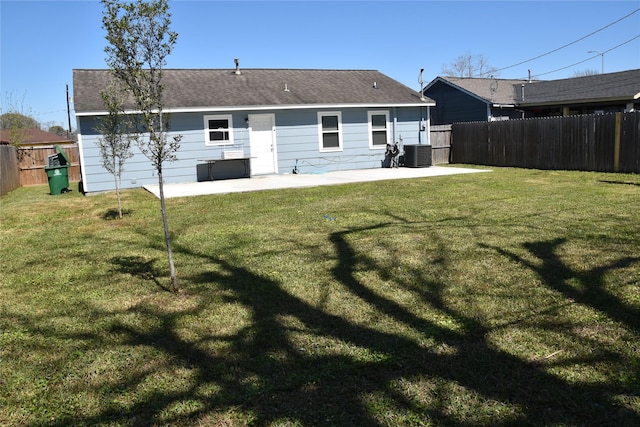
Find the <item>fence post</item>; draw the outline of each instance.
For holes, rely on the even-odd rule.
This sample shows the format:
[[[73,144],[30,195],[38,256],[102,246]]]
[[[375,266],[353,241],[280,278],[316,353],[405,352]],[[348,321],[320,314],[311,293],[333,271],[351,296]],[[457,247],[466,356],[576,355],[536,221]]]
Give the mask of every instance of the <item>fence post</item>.
[[[621,113],[617,111],[615,121],[615,128],[614,151],[614,163],[613,167],[615,172],[619,172],[620,148],[621,124]]]

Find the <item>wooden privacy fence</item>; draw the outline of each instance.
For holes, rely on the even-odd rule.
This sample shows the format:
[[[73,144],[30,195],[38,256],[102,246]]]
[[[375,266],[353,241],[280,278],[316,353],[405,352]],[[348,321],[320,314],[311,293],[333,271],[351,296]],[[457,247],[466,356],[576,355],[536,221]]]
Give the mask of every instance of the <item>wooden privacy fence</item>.
[[[18,165],[20,177],[20,184],[23,186],[30,186],[46,184],[48,183],[47,175],[44,169],[48,164],[48,157],[57,153],[54,145],[32,146],[23,146],[18,149]],[[67,170],[69,182],[80,182],[80,171],[79,154],[78,143],[73,144],[61,144],[60,147],[63,148],[71,164]]]
[[[432,165],[443,164],[448,164],[450,159],[451,139],[452,125],[437,125],[435,126],[431,126],[430,131],[430,141],[432,148]]]
[[[0,145],[0,196],[1,196],[19,187],[20,185],[20,178],[16,151],[15,147],[7,145]]]
[[[464,163],[494,166],[517,167],[539,169],[640,173],[640,112],[624,113],[500,121],[492,122],[457,123],[452,125],[452,148],[451,158],[453,163]]]

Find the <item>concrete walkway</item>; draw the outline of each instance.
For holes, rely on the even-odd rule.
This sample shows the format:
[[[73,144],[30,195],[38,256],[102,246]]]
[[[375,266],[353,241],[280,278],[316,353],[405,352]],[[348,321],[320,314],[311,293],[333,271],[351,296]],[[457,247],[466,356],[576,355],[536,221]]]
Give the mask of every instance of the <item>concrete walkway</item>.
[[[490,172],[490,170],[473,169],[454,167],[431,166],[424,168],[382,168],[329,172],[318,174],[288,174],[257,176],[249,178],[245,178],[198,182],[171,184],[164,184],[164,190],[165,198],[183,197],[244,192],[290,188],[299,188],[373,181],[430,177],[471,173]],[[145,185],[144,188],[159,198],[159,190],[158,185]]]

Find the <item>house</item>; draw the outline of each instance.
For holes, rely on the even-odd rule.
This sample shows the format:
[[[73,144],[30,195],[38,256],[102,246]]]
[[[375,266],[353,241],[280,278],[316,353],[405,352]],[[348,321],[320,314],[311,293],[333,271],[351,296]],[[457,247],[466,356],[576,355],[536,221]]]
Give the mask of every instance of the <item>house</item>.
[[[464,78],[439,76],[429,83],[423,91],[424,95],[435,101],[436,105],[431,111],[431,125],[438,125],[449,124],[459,122],[486,121],[501,120],[517,118],[522,118],[522,112],[516,108],[516,89],[527,80],[510,80],[490,78]]]
[[[72,144],[75,142],[70,138],[38,129],[2,129],[0,132],[0,144],[5,145],[18,145],[26,147],[60,144]]]
[[[630,111],[640,109],[640,70],[635,70],[546,81],[512,80],[489,78],[471,78],[437,77],[422,92],[436,102],[436,107],[431,110],[431,121],[432,125],[474,121],[491,121],[518,118],[541,117]]]
[[[572,115],[632,111],[640,109],[640,69],[619,72],[591,75],[564,79],[526,83],[517,92],[516,105],[525,112],[527,117],[567,116]]]
[[[237,60],[235,69],[163,69],[164,105],[171,118],[170,133],[183,135],[176,161],[164,165],[164,182],[173,183],[269,174],[307,173],[380,167],[385,156],[386,144],[398,141],[404,144],[429,144],[429,108],[434,105],[433,101],[387,76],[375,70],[241,69]],[[74,102],[81,156],[84,191],[89,192],[113,190],[113,177],[104,169],[96,142],[101,136],[95,129],[100,117],[106,114],[99,92],[111,76],[108,70],[75,69],[73,73],[74,89]],[[128,188],[157,183],[151,163],[135,148],[133,157],[127,160],[122,178],[122,188]]]

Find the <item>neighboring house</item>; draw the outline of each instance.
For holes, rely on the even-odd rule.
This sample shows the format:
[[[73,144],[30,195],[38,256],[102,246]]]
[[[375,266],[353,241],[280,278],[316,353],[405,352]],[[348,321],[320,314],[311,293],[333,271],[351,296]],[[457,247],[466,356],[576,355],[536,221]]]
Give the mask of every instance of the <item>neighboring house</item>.
[[[594,75],[547,81],[509,80],[489,78],[469,78],[437,77],[424,89],[424,94],[436,102],[436,107],[431,110],[431,124],[448,124],[457,122],[501,120],[515,118],[541,117],[630,111],[640,109],[640,69],[620,72]]]
[[[439,76],[429,83],[423,92],[426,96],[435,101],[436,105],[431,111],[431,125],[441,125],[462,122],[502,120],[513,118],[522,118],[522,111],[517,110],[515,100],[517,87],[527,80],[509,80],[501,79],[445,77]]]
[[[213,178],[235,177],[230,165],[246,161],[235,157],[250,158],[250,176],[268,174],[307,173],[380,167],[385,155],[386,144],[399,141],[405,144],[429,144],[429,108],[435,104],[429,99],[421,99],[421,94],[377,71],[369,70],[251,69],[240,69],[236,62],[236,69],[168,69],[163,71],[164,101],[165,111],[171,114],[171,133],[183,135],[176,161],[164,165],[163,175],[167,183],[203,181],[212,177],[205,160],[215,160]],[[98,119],[106,113],[99,93],[110,77],[109,70],[73,70],[74,102],[81,156],[84,188],[86,192],[113,190],[113,178],[103,167],[96,141],[102,136],[95,130]],[[122,184],[123,188],[158,183],[151,163],[135,149],[135,155],[125,163]]]
[[[527,113],[527,117],[565,116],[569,115],[632,111],[640,109],[640,69],[619,72],[592,75],[565,79],[527,83],[518,90],[516,104]]]
[[[4,129],[0,131],[0,144],[7,145],[20,145],[26,147],[59,144],[72,144],[75,142],[70,138],[37,129]]]

